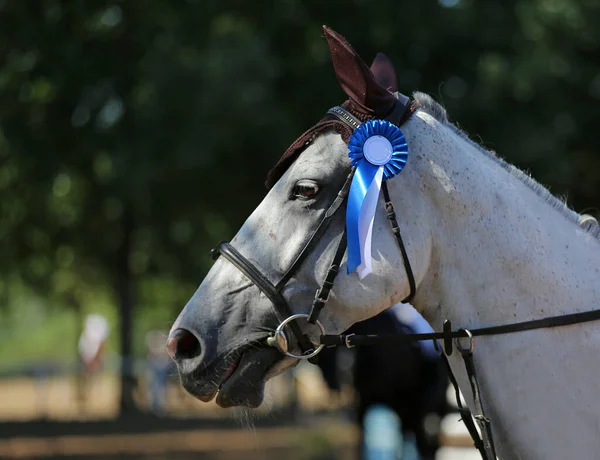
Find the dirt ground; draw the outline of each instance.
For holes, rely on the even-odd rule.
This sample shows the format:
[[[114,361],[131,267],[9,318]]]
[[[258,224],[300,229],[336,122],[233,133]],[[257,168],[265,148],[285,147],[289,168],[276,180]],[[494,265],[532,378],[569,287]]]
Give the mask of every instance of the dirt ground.
[[[200,403],[185,392],[175,378],[169,385],[166,398],[169,417],[181,419],[176,428],[166,422],[161,432],[160,419],[140,413],[140,420],[151,419],[155,421],[150,433],[144,432],[148,427],[135,427],[136,421],[113,422],[118,413],[118,377],[104,373],[86,384],[84,401],[77,399],[77,380],[73,377],[67,376],[36,380],[29,378],[0,379],[0,458],[108,458],[157,459],[161,458],[226,460],[242,458],[250,460],[271,458],[308,459],[352,459],[356,448],[357,430],[352,424],[336,418],[314,423],[309,414],[313,409],[332,407],[336,398],[328,397],[328,390],[318,381],[304,381],[301,373],[295,381],[299,405],[307,411],[306,426],[279,426],[270,414],[288,403],[291,396],[290,380],[277,379],[269,385],[266,406],[250,415],[238,410],[224,410],[212,403]],[[141,410],[147,410],[147,392],[142,380],[135,397]],[[194,420],[203,419],[202,428],[185,429],[187,417],[192,427],[197,424]]]
[[[357,433],[353,427],[340,425],[320,425],[314,428],[288,427],[259,428],[254,430],[218,430],[210,429],[186,430],[174,432],[75,436],[40,437],[34,438],[13,438],[6,440],[0,440],[0,458],[57,458],[70,457],[91,458],[96,457],[131,458],[156,458],[161,456],[171,458],[194,454],[195,458],[226,459],[240,458],[249,459],[270,458],[274,453],[285,454],[284,458],[304,459],[323,458],[352,458],[352,454],[356,447]]]
[[[36,379],[21,377],[0,379],[0,420],[26,420],[44,418],[59,420],[86,420],[115,418],[118,414],[119,381],[117,375],[101,374],[86,382],[83,401],[78,398],[77,379],[73,376],[64,376]],[[294,385],[299,405],[308,411],[340,407],[348,404],[352,397],[351,393],[345,392],[341,396],[330,392],[320,377],[308,368],[291,377],[287,374],[276,378],[269,382],[266,394],[266,404],[258,410],[258,414],[265,413],[289,403]],[[169,383],[166,398],[169,415],[205,417],[219,417],[235,415],[234,411],[223,411],[213,402],[207,404],[199,402],[184,391],[177,379],[173,378]],[[139,383],[135,401],[142,410],[148,407],[148,392],[143,378]]]
[[[121,458],[142,460],[175,458],[180,459],[232,460],[236,459],[253,460],[279,458],[294,460],[357,460],[358,432],[357,427],[339,420],[325,419],[313,419],[304,425],[245,428],[205,428],[145,433],[65,434],[54,436],[25,436],[0,439],[0,458],[15,459],[80,459]],[[445,447],[438,453],[438,460],[473,460],[479,458],[476,451],[470,447],[470,440],[466,437],[453,437],[442,440]]]
[[[279,458],[294,460],[351,460],[357,458],[358,430],[339,409],[348,405],[352,394],[334,395],[308,370],[291,378],[279,378],[269,385],[266,406],[250,416],[241,411],[220,409],[213,403],[201,404],[183,391],[175,379],[169,386],[167,395],[170,423],[143,413],[133,420],[116,420],[118,397],[118,381],[116,376],[102,375],[90,382],[85,392],[85,402],[78,401],[76,380],[71,377],[58,377],[42,380],[27,378],[0,379],[0,458],[23,459],[84,459],[123,458],[137,460],[188,459],[203,460],[257,460]],[[475,457],[470,438],[458,427],[455,415],[442,439],[445,446],[438,460],[467,460]],[[288,405],[295,385],[298,411],[293,414],[273,415]],[[140,409],[147,410],[147,393],[142,381],[136,395]]]

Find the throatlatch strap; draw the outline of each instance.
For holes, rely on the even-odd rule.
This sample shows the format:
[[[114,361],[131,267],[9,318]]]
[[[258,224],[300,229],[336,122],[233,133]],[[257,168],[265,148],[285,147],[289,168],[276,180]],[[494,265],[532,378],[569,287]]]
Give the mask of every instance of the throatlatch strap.
[[[402,256],[409,284],[410,290],[409,295],[401,303],[409,303],[414,297],[416,289],[416,285],[413,272],[401,234],[393,205],[390,198],[388,187],[385,181],[382,184],[382,190],[384,195],[386,215],[390,222],[395,237]]]

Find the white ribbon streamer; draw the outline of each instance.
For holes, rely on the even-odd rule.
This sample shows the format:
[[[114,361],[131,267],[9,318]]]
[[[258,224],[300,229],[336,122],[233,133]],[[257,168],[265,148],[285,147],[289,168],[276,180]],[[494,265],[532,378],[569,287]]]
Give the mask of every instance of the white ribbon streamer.
[[[368,189],[360,212],[358,224],[358,229],[360,245],[361,263],[357,268],[357,272],[361,280],[366,276],[372,272],[371,248],[372,244],[372,229],[378,200],[381,188],[384,170],[383,166],[379,166],[375,176]]]

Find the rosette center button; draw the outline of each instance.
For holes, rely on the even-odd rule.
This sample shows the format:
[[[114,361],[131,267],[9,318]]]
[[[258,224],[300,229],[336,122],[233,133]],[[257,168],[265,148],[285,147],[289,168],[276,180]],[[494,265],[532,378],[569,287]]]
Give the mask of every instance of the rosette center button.
[[[392,159],[393,149],[391,142],[386,138],[380,135],[373,135],[366,140],[363,147],[363,154],[366,160],[371,164],[379,166],[384,165]]]

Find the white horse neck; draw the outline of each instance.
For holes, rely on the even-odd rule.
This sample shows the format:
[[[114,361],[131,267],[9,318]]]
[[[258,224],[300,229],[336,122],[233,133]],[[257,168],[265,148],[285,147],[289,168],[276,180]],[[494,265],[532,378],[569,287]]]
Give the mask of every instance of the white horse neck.
[[[523,181],[506,170],[495,160],[447,126],[441,125],[425,113],[419,112],[415,121],[417,128],[406,130],[410,142],[423,154],[421,172],[431,197],[432,215],[436,216],[431,264],[414,303],[437,330],[446,317],[457,327],[471,328],[504,324],[600,308],[600,241],[580,228],[566,216],[564,211],[550,204]],[[600,359],[600,323],[593,323],[497,336],[477,338],[474,358],[480,380],[483,403],[491,420],[500,458],[546,459],[599,458],[600,446]],[[450,360],[467,400],[472,399],[462,364],[456,352]]]

